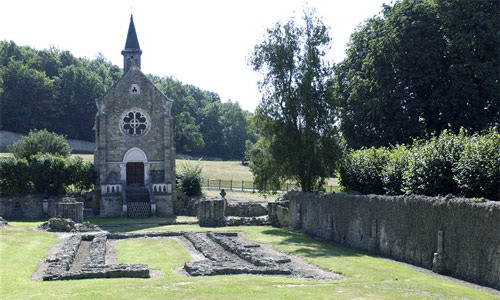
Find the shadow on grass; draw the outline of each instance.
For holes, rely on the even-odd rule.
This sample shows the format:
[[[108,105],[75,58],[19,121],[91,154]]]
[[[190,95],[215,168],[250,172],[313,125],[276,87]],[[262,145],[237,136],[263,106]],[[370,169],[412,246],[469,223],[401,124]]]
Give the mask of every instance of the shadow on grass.
[[[142,230],[162,226],[173,225],[177,221],[178,221],[177,217],[172,217],[168,218],[89,218],[85,220],[93,224],[99,225],[103,229],[112,232],[129,232]]]
[[[291,232],[278,229],[269,229],[262,232],[264,235],[278,236],[283,239],[277,243],[279,245],[288,246],[292,248],[298,248],[290,252],[307,258],[316,258],[321,257],[323,258],[345,256],[343,257],[359,257],[365,255],[354,250],[346,248],[340,245],[334,245],[322,240],[316,239],[305,234],[296,232]]]

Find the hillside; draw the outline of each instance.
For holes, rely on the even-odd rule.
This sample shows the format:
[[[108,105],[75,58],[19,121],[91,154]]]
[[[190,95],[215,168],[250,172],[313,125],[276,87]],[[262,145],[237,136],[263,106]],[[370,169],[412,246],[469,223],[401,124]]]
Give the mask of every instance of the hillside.
[[[0,41],[0,130],[24,134],[33,129],[44,129],[65,135],[69,138],[92,142],[94,138],[94,118],[96,111],[95,99],[101,97],[123,74],[121,67],[114,65],[103,56],[99,56],[93,59],[74,57],[71,52],[54,48],[39,50],[26,46],[18,46],[12,41]],[[170,98],[174,100],[172,110],[175,120],[175,141],[178,152],[191,155],[241,159],[244,154],[246,139],[255,140],[248,119],[251,114],[243,110],[237,102],[222,102],[217,93],[203,90],[195,86],[183,83],[171,77],[165,77],[149,74],[149,78]]]

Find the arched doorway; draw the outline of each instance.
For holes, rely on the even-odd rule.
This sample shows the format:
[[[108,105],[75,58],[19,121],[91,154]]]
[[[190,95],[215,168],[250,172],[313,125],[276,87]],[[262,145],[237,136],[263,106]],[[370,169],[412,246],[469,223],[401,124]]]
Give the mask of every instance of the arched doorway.
[[[144,186],[147,179],[147,170],[146,164],[148,160],[145,153],[140,149],[135,147],[128,150],[124,156],[123,161],[125,168],[121,169],[126,173],[121,176],[126,180],[127,186]]]

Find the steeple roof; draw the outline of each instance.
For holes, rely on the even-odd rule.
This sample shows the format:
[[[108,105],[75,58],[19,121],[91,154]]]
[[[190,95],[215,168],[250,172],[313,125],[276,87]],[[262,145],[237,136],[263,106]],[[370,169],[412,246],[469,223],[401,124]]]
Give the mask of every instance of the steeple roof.
[[[126,52],[127,51],[140,50],[140,48],[136,32],[135,27],[133,20],[133,16],[131,15],[129,28],[128,31],[125,47]]]

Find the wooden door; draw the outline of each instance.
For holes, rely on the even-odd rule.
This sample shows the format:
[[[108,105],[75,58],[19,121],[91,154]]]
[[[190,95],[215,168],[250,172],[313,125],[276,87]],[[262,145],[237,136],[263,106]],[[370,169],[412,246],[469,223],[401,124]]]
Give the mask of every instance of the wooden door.
[[[131,162],[126,164],[126,169],[127,185],[134,186],[143,186],[144,184],[144,163],[140,162]]]

